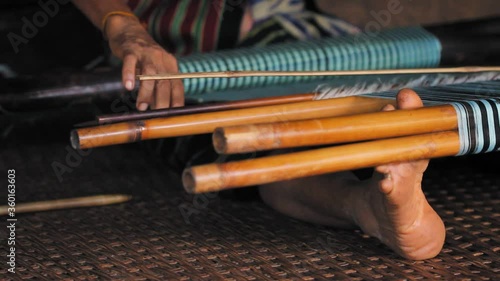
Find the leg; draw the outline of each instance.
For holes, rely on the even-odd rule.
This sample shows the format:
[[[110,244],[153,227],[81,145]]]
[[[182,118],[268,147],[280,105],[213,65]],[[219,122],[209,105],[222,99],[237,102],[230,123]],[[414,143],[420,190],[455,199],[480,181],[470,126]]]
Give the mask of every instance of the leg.
[[[359,181],[350,173],[341,173],[265,185],[260,188],[260,194],[265,202],[280,212],[301,220],[344,228],[351,227],[360,227],[364,232],[377,238],[400,255],[406,258],[418,260],[432,258],[440,252],[444,243],[445,233],[444,223],[428,203],[421,189],[421,183],[424,172],[428,164],[428,160],[394,164],[377,167],[375,175],[369,180]],[[403,108],[414,108],[423,106],[420,99],[412,90],[402,90],[398,95],[398,107]],[[388,107],[384,110],[390,110],[394,108]]]

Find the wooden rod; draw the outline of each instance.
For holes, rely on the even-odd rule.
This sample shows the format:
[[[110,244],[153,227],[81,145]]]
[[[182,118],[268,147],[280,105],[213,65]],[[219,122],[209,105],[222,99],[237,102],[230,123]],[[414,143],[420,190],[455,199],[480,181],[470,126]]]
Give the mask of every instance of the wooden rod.
[[[14,212],[15,214],[31,212],[49,211],[51,210],[64,209],[86,207],[91,207],[109,205],[121,203],[128,201],[132,198],[131,196],[118,194],[111,195],[101,195],[93,196],[62,199],[34,202],[26,203],[22,203],[16,204]],[[0,215],[6,215],[10,213],[9,210],[10,206],[5,205],[0,207]]]
[[[218,164],[211,164],[192,167],[185,170],[182,177],[184,188],[190,193],[201,193],[218,191],[232,188],[257,185],[329,173],[376,166],[391,163],[450,156],[458,154],[460,145],[458,131],[448,131],[421,135],[411,136],[338,146],[287,154],[278,155],[254,159]]]
[[[306,93],[304,94],[298,94],[283,96],[234,101],[218,103],[212,103],[199,105],[153,110],[142,112],[135,112],[123,114],[113,114],[97,116],[96,118],[99,125],[130,121],[140,120],[163,117],[183,115],[228,110],[264,106],[273,105],[296,102],[309,101],[314,100],[316,94],[312,93]]]
[[[247,153],[257,151],[296,147],[352,142],[435,132],[453,130],[457,129],[457,118],[455,109],[450,104],[409,110],[399,110],[319,119],[311,120],[245,125],[221,128],[217,128],[213,135],[213,143],[216,151],[221,154]]]
[[[485,67],[475,66],[469,66],[465,67],[435,68],[396,69],[368,70],[329,71],[234,71],[212,72],[175,73],[170,73],[151,75],[137,75],[137,78],[142,81],[151,80],[189,79],[198,78],[236,78],[258,76],[340,76],[363,75],[379,75],[402,74],[418,74],[441,73],[462,73],[485,72],[495,72],[500,71],[500,67],[492,66]]]
[[[291,103],[269,106],[213,112],[153,119],[106,125],[73,130],[71,134],[71,142],[74,149],[81,149],[134,142],[143,140],[199,134],[212,133],[217,127],[270,122],[274,122],[311,119],[347,115],[353,115],[362,113],[378,111],[387,104],[395,104],[395,100],[389,99],[353,96],[351,97]]]

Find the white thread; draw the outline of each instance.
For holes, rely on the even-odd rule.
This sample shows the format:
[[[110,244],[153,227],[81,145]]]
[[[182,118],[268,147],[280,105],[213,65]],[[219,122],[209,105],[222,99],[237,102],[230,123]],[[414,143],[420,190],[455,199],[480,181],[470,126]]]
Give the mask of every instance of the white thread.
[[[435,76],[424,75],[415,79],[402,83],[396,78],[387,82],[379,83],[368,83],[366,82],[352,86],[346,86],[334,87],[327,84],[321,84],[317,86],[314,92],[318,94],[313,99],[318,100],[352,96],[387,91],[397,89],[418,87],[427,86],[447,85],[477,82],[483,81],[498,80],[500,79],[500,73],[494,72],[487,72],[483,73],[477,73],[465,75],[459,75],[439,74]]]

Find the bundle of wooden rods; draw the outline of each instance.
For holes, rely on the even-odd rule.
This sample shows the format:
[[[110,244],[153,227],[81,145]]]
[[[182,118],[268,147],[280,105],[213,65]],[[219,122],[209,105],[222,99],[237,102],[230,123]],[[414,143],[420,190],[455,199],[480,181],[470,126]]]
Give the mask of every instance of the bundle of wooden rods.
[[[142,113],[135,113],[123,115],[104,116],[98,117],[97,122],[90,123],[98,125],[110,124],[74,130],[71,134],[71,142],[74,149],[81,149],[125,143],[151,139],[208,133],[219,127],[271,122],[302,120],[357,114],[376,111],[389,102],[383,99],[378,99],[358,97],[350,97],[342,99],[313,101],[315,94],[304,94],[273,98],[267,98],[244,101],[231,102],[223,104],[209,105],[161,110]],[[139,76],[139,80],[211,77],[223,77],[234,78],[252,76],[290,76],[354,75],[434,73],[466,73],[496,71],[500,71],[500,67],[458,67],[456,68],[377,70],[361,71],[273,71],[269,72],[255,71],[237,71],[227,72],[166,74],[150,76]]]
[[[350,142],[348,144],[233,162],[197,166],[186,169],[183,174],[183,183],[186,190],[191,193],[199,193],[219,191],[224,189],[256,185],[322,174],[369,167],[391,163],[458,155],[460,143],[457,127],[457,116],[452,105],[444,105],[411,110],[401,110],[310,120],[273,124],[269,123],[216,129],[213,137],[215,150],[224,153],[237,153],[271,149],[341,143]],[[366,141],[357,143],[350,143],[356,141]]]
[[[452,105],[441,105],[439,106],[427,107],[411,110],[401,110],[361,114],[350,116],[345,116],[288,122],[266,123],[217,128],[213,135],[213,142],[215,150],[221,154],[228,154],[243,153],[286,148],[301,147],[379,139],[391,137],[411,135],[457,129],[457,120],[455,110]]]
[[[182,110],[147,113],[149,117],[168,116],[145,120],[135,120],[142,115],[132,116],[131,121],[73,130],[70,140],[74,148],[81,149],[160,138],[209,133],[213,133],[214,149],[221,154],[245,153],[266,150],[324,145],[336,146],[233,162],[202,165],[188,168],[184,172],[182,178],[185,189],[192,193],[212,192],[232,188],[256,185],[328,173],[375,166],[391,163],[457,155],[461,151],[458,116],[454,105],[442,105],[408,110],[380,111],[387,104],[395,104],[394,99],[357,96],[319,100],[314,100],[314,93],[302,95],[234,102],[205,107],[186,108]]]
[[[444,105],[407,110],[380,112],[381,108],[388,104],[395,104],[395,100],[356,96],[316,101],[294,101],[282,104],[152,119],[113,124],[75,130],[72,134],[72,143],[75,148],[88,148],[148,139],[207,133],[214,132],[213,140],[216,151],[226,154],[295,147],[343,143],[350,144],[234,162],[196,166],[185,170],[183,174],[183,183],[186,190],[192,193],[212,192],[224,189],[254,185],[327,173],[373,166],[387,163],[456,155],[459,150],[459,138],[457,130],[457,118],[455,110],[452,105]],[[350,142],[373,140],[356,144]]]
[[[143,140],[211,133],[219,127],[270,122],[278,122],[313,119],[346,115],[351,115],[377,111],[387,104],[395,102],[389,99],[354,96],[342,98],[313,101],[304,101],[298,102],[292,99],[287,99],[278,104],[272,105],[192,114],[124,122],[93,127],[74,129],[71,134],[71,143],[74,149],[82,149],[141,141]]]
[[[329,173],[376,166],[391,163],[435,158],[456,155],[460,149],[458,131],[445,131],[433,133],[396,138],[392,138],[318,149],[234,162],[196,166],[185,170],[183,174],[183,182],[185,190],[191,193],[200,193],[220,191],[225,189],[263,184]]]

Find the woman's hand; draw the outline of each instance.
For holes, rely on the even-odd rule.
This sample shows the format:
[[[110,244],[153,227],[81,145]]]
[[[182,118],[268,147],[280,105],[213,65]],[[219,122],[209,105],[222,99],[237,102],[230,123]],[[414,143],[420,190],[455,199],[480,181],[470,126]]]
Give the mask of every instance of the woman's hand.
[[[135,76],[138,74],[150,75],[164,73],[178,73],[177,59],[158,45],[142,26],[137,19],[131,17],[117,16],[112,16],[108,20],[104,31],[108,38],[110,47],[114,55],[123,60],[122,77],[123,83],[126,89],[131,90],[135,87]],[[153,109],[184,106],[184,88],[181,80],[153,80],[151,81],[141,81],[136,105],[138,110],[144,111],[149,107]]]

